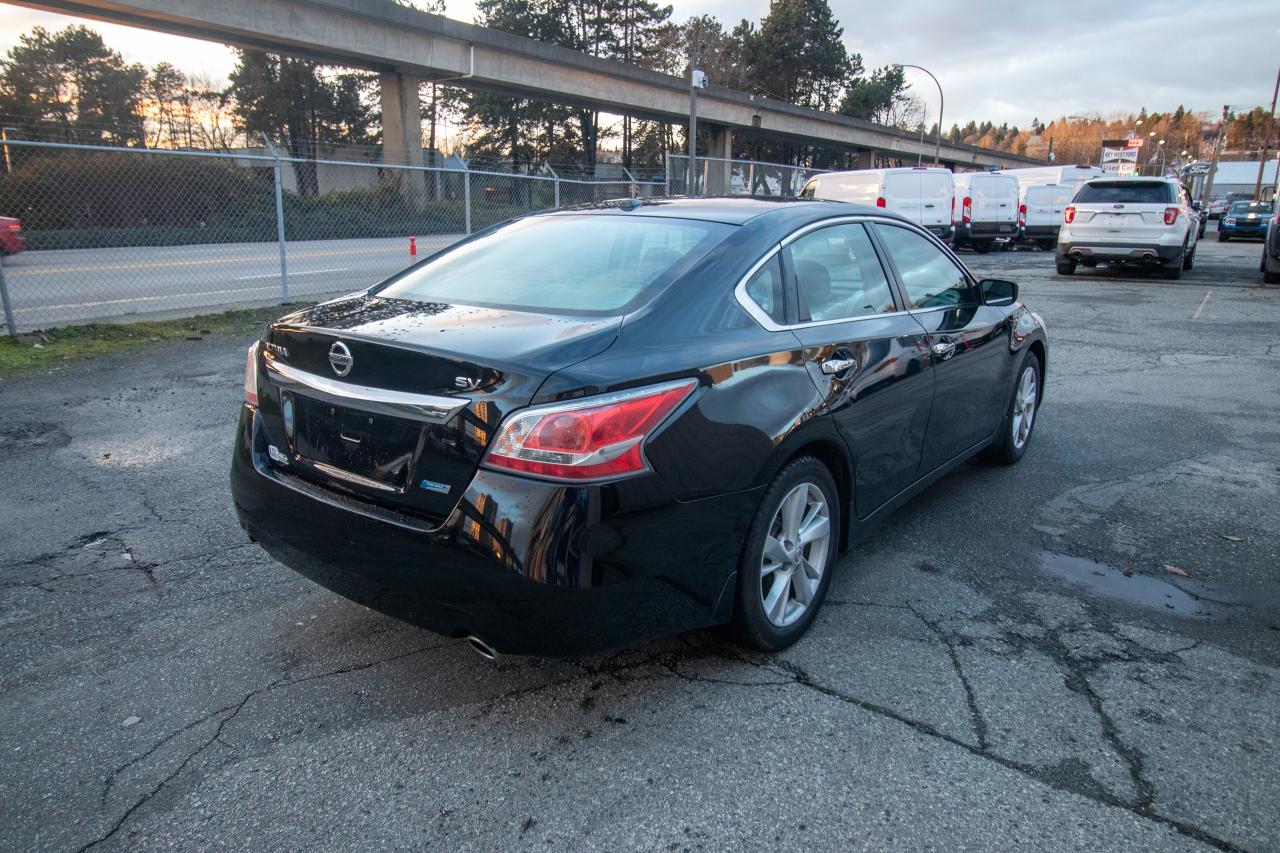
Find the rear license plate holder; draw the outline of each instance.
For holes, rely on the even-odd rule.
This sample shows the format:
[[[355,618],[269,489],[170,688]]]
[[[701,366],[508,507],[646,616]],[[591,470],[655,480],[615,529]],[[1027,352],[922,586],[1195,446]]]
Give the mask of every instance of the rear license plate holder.
[[[405,488],[416,453],[421,428],[419,424],[339,406],[297,395],[298,427],[295,439],[297,454],[307,461],[324,464],[400,490]]]

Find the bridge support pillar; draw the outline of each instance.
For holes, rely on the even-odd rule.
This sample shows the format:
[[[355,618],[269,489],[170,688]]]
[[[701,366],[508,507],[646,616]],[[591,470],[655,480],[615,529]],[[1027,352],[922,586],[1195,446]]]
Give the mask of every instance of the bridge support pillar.
[[[729,195],[732,191],[732,165],[729,161],[732,156],[732,145],[733,139],[732,130],[727,127],[709,126],[710,143],[707,157],[715,158],[707,161],[705,195]]]
[[[388,164],[422,167],[424,163],[421,124],[421,104],[419,96],[420,78],[393,72],[380,74],[384,162]],[[421,207],[426,200],[425,172],[420,170],[393,170],[399,178],[400,190],[414,207]]]
[[[874,152],[867,150],[861,150],[856,153],[855,169],[869,169],[874,168]]]

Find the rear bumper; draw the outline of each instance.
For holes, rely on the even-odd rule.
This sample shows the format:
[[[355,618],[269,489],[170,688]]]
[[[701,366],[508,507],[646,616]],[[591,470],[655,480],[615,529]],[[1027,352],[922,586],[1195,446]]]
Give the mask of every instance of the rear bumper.
[[[955,238],[957,242],[969,242],[979,240],[987,240],[1012,239],[1017,236],[1017,224],[1012,222],[1005,223],[985,222],[963,222],[955,225]]]
[[[607,486],[567,487],[480,469],[456,508],[440,525],[392,514],[366,502],[298,481],[267,460],[262,427],[255,431],[256,411],[243,405],[231,469],[231,490],[240,524],[277,560],[336,593],[376,610],[448,636],[476,635],[499,652],[556,656],[585,653],[726,621],[732,611],[733,580],[742,541],[759,497],[759,490],[688,502],[674,501],[658,477],[650,475]]]
[[[1026,239],[1057,239],[1060,229],[1060,225],[1032,225],[1022,227],[1022,236]]]
[[[1172,263],[1178,259],[1182,250],[1182,245],[1168,245],[1157,243],[1126,242],[1109,243],[1094,241],[1060,242],[1056,250],[1058,257],[1064,260],[1072,258],[1143,264]]]

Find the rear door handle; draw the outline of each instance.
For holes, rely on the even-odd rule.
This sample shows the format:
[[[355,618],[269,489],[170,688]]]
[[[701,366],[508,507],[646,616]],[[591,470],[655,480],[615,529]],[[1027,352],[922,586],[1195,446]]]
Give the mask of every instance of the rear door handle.
[[[855,359],[849,359],[833,359],[825,361],[821,365],[821,370],[823,374],[832,375],[848,371],[857,367],[857,363]]]
[[[935,355],[944,360],[952,356],[956,348],[956,343],[949,340],[942,340],[932,345],[932,350]]]

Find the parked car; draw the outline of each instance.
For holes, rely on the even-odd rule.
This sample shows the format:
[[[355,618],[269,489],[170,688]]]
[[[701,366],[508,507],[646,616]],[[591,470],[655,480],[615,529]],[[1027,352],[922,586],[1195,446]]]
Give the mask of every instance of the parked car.
[[[953,174],[947,169],[931,167],[901,167],[818,174],[805,183],[800,194],[802,198],[840,201],[874,206],[895,212],[926,228],[944,241],[952,239],[952,212],[955,202]]]
[[[1280,204],[1270,218],[1266,236],[1263,243],[1263,249],[1260,270],[1263,274],[1264,283],[1271,284],[1280,284]]]
[[[1220,219],[1227,207],[1227,202],[1221,199],[1209,201],[1205,210],[1208,219]]]
[[[1052,250],[1056,244],[1066,205],[1070,203],[1076,191],[1074,187],[1062,185],[1026,185],[1024,189],[1019,206],[1018,219],[1020,240],[1032,244],[1043,250]]]
[[[1080,263],[1091,267],[1100,262],[1111,264],[1130,264],[1159,269],[1165,279],[1179,279],[1183,270],[1192,270],[1197,246],[1199,220],[1184,187],[1174,178],[1142,177],[1111,177],[1091,180],[1082,186],[1065,210],[1056,253],[1057,272],[1061,275],[1072,275]]]
[[[1217,240],[1223,243],[1233,237],[1240,237],[1262,239],[1266,237],[1268,226],[1273,210],[1273,203],[1258,201],[1234,201],[1228,207],[1219,224]]]
[[[0,255],[10,255],[24,251],[27,247],[20,220],[13,218],[0,216]]]
[[[974,172],[955,174],[955,207],[953,212],[954,246],[968,246],[982,253],[989,252],[994,246],[1011,242],[1018,234],[1019,184],[1015,177],[991,172]]]
[[[805,633],[822,603],[839,553],[906,500],[979,451],[1015,464],[1029,447],[1045,387],[1047,344],[1043,322],[1019,302],[1016,283],[978,279],[928,230],[877,207],[758,199],[663,199],[536,214],[482,231],[367,290],[284,316],[249,351],[230,479],[235,509],[249,535],[280,561],[346,597],[449,636],[467,636],[480,653],[571,654],[731,621],[741,641],[765,651],[783,648]]]

